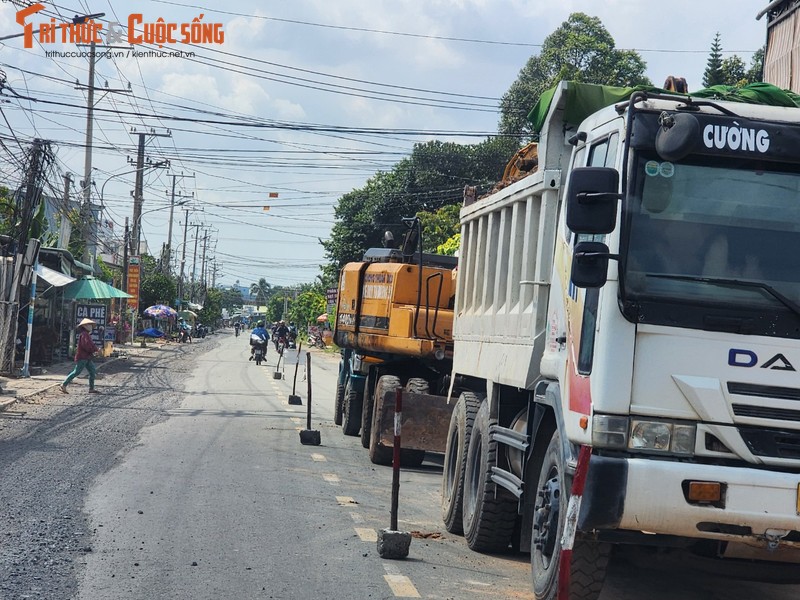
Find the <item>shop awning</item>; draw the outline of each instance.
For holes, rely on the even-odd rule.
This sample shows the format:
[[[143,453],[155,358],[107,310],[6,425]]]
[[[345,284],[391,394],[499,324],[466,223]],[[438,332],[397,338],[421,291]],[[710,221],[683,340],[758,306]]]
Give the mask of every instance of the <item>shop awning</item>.
[[[130,295],[90,276],[85,276],[80,279],[72,283],[69,287],[65,289],[64,298],[68,300],[81,300],[85,299],[92,300],[122,298],[133,298]]]
[[[76,279],[58,271],[49,268],[43,265],[38,264],[35,269],[37,276],[52,286],[57,287],[62,287],[74,281]]]

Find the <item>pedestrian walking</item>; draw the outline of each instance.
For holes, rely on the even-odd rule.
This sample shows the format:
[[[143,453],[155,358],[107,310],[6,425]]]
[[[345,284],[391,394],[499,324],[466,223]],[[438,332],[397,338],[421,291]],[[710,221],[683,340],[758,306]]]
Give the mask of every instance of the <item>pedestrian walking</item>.
[[[89,393],[100,393],[95,388],[96,368],[92,360],[94,355],[100,350],[94,343],[91,337],[91,332],[93,327],[97,323],[85,317],[78,325],[79,336],[75,356],[75,365],[73,369],[59,387],[60,391],[64,393],[68,393],[66,386],[86,368],[89,375]]]

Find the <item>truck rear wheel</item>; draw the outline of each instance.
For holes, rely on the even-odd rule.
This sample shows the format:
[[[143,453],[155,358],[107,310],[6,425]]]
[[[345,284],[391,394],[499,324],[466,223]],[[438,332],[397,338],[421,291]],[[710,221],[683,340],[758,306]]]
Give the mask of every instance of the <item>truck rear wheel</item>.
[[[337,425],[342,425],[343,413],[343,407],[344,399],[345,387],[342,383],[338,383],[337,388],[335,404],[334,423]]]
[[[381,445],[379,440],[380,436],[380,432],[377,426],[376,421],[378,403],[381,402],[385,394],[390,391],[394,392],[396,389],[401,387],[401,383],[398,377],[391,375],[383,375],[378,380],[375,390],[373,402],[371,427],[369,449],[369,456],[372,463],[380,465],[391,465],[393,458],[393,448]]]
[[[366,381],[361,419],[361,443],[363,448],[369,449],[374,405],[374,394],[377,390],[377,386],[374,384],[373,373]],[[372,387],[369,383],[373,383]]]
[[[475,418],[483,398],[469,391],[461,392],[452,414],[448,431],[444,463],[442,485],[442,517],[447,531],[456,534],[463,534],[463,485],[467,451],[471,432]]]
[[[343,407],[342,424],[343,434],[350,436],[357,436],[359,433],[361,418],[363,394],[354,387],[352,378],[348,378],[347,382],[345,386]]]
[[[509,497],[508,493],[496,487],[491,480],[490,465],[496,464],[497,442],[490,439],[489,430],[492,423],[489,414],[489,403],[484,399],[475,417],[466,455],[463,489],[463,512],[462,519],[464,534],[469,547],[473,550],[481,552],[502,552],[507,550],[512,539],[517,518],[517,500]]]
[[[569,481],[565,474],[560,435],[557,429],[553,434],[543,458],[537,483],[531,546],[531,567],[534,596],[538,600],[553,600],[557,599],[561,551],[560,541],[563,534],[569,498]],[[611,545],[582,539],[579,533],[574,541],[569,569],[570,575],[569,600],[595,600],[600,595],[610,556]]]

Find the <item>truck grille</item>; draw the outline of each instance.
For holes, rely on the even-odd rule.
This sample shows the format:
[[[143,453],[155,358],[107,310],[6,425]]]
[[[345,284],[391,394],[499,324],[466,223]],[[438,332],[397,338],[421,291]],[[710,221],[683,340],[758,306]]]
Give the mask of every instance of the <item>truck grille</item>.
[[[769,429],[749,427],[738,427],[739,432],[745,442],[752,453],[757,456],[788,459],[800,459],[800,431]]]
[[[745,383],[732,382],[728,382],[727,387],[730,394],[787,400],[793,400],[800,401],[800,389],[775,386],[769,386]]]
[[[732,406],[735,416],[776,420],[793,421],[800,422],[800,410],[785,409],[779,408],[756,406],[746,405],[734,403]]]

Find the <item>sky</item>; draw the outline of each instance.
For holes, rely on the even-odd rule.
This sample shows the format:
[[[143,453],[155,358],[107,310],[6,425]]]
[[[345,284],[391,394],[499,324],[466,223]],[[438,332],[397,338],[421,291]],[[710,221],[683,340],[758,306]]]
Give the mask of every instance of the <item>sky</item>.
[[[224,2],[205,0],[43,0],[44,10],[27,18],[33,24],[70,21],[74,15],[104,13],[100,23],[119,22],[126,34],[130,15],[141,14],[140,35],[145,24],[175,24],[175,43],[122,45],[118,41],[96,65],[96,86],[111,91],[96,94],[93,145],[93,201],[104,205],[103,219],[121,236],[126,216],[131,219],[137,135],[130,130],[159,134],[146,136],[146,157],[150,164],[169,160],[169,167],[145,169],[142,236],[155,256],[168,238],[170,195],[174,179],[177,197],[171,238],[176,270],[186,248],[186,275],[199,270],[204,242],[209,262],[216,266],[216,284],[248,286],[262,277],[273,285],[288,286],[314,281],[325,258],[319,240],[328,238],[338,197],[362,186],[379,170],[387,171],[409,153],[414,143],[435,139],[465,143],[477,142],[497,131],[499,100],[541,43],[575,11],[598,17],[621,49],[636,49],[647,63],[647,76],[659,86],[668,75],[685,76],[691,90],[700,88],[710,46],[719,32],[725,58],[735,52],[749,65],[752,54],[766,42],[766,22],[754,19],[767,0],[674,0],[666,6],[640,0],[562,0],[558,2],[511,0],[231,0]],[[57,174],[74,173],[73,198],[79,195],[85,160],[86,98],[89,64],[85,47],[53,41],[34,39],[30,49],[20,37],[0,41],[0,65],[9,86],[0,98],[0,141],[0,183],[12,188],[19,184],[21,148],[37,137],[53,141]],[[0,38],[23,32],[15,18],[23,0],[0,1]],[[193,22],[207,24],[208,37],[187,45],[180,40]],[[135,55],[158,50],[183,52],[183,56]]]

